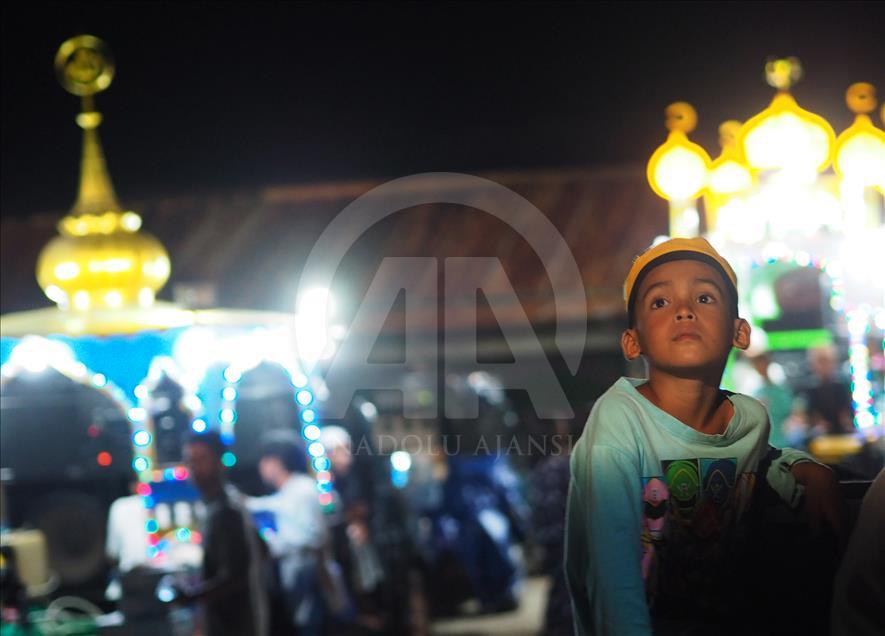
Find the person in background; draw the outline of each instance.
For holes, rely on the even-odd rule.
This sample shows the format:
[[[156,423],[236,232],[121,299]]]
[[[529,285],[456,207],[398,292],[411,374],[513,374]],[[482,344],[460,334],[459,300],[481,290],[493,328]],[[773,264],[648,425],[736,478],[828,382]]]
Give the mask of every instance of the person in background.
[[[576,442],[589,410],[576,415],[573,420],[559,419],[554,421],[554,434],[549,437],[548,455],[533,469],[530,480],[529,498],[532,505],[531,523],[534,539],[544,550],[542,572],[551,578],[545,613],[543,633],[550,636],[573,635],[573,618],[570,598],[563,569],[566,504],[570,477],[569,462],[572,443]]]
[[[269,496],[246,498],[246,508],[253,512],[266,511],[273,515],[277,529],[264,534],[272,557],[275,562],[281,602],[285,615],[284,623],[290,630],[296,626],[298,635],[311,636],[322,634],[324,610],[317,580],[317,570],[327,538],[326,526],[314,478],[307,474],[308,457],[296,433],[281,430],[270,432],[262,438],[259,448],[259,472],[262,478],[275,492]]]
[[[804,426],[794,424],[800,420],[794,413],[794,395],[786,385],[774,382],[770,375],[771,359],[767,351],[761,351],[752,355],[747,355],[752,366],[761,379],[761,385],[752,392],[752,396],[761,402],[765,407],[769,415],[771,427],[769,438],[769,443],[776,448],[801,444],[804,437]]]
[[[860,512],[835,580],[830,632],[835,636],[871,636],[885,634],[885,469],[882,469],[863,498]]]
[[[335,558],[341,564],[349,593],[355,604],[357,615],[354,619],[355,624],[367,633],[379,633],[383,631],[384,623],[381,598],[381,584],[384,579],[384,571],[377,552],[372,544],[370,527],[374,487],[372,475],[368,471],[356,472],[350,434],[344,428],[337,426],[324,426],[319,440],[326,449],[334,479],[337,512],[331,524]]]
[[[198,603],[203,609],[202,633],[206,636],[266,636],[268,629],[267,601],[262,569],[263,561],[259,538],[248,514],[235,503],[227,488],[222,457],[226,449],[219,435],[213,432],[192,435],[185,444],[184,456],[187,467],[205,505],[205,513],[201,526],[204,551],[201,582],[194,587],[179,590],[175,602],[182,603]]]
[[[812,436],[824,434],[847,434],[853,432],[853,404],[849,385],[838,377],[838,358],[836,349],[832,345],[810,349],[808,353],[810,368],[816,379],[816,383],[806,394],[807,409],[810,422]]]

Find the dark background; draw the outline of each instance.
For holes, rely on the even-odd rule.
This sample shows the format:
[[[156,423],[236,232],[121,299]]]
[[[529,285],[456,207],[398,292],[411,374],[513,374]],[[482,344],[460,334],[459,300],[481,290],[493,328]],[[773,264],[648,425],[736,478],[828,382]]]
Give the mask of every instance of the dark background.
[[[75,199],[81,133],[74,123],[79,99],[64,92],[55,79],[52,59],[63,39],[86,32],[104,38],[116,57],[117,74],[111,88],[96,99],[105,117],[101,135],[120,200],[322,180],[396,177],[427,170],[475,171],[516,168],[643,163],[664,137],[663,108],[680,98],[696,105],[701,119],[695,137],[716,157],[716,127],[727,118],[745,119],[765,107],[773,94],[762,77],[766,56],[798,55],[806,77],[793,91],[802,106],[827,117],[839,132],[852,120],[842,98],[850,83],[869,80],[885,93],[885,12],[882,4],[844,3],[651,4],[642,3],[598,4],[312,4],[31,3],[25,8],[4,4],[2,19],[2,215],[65,210]]]

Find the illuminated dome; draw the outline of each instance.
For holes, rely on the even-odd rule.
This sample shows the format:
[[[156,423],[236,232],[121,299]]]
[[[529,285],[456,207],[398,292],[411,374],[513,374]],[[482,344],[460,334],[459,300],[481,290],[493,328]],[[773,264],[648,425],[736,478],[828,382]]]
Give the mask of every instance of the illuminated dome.
[[[92,95],[109,86],[113,73],[113,64],[101,41],[91,36],[80,36],[63,43],[56,58],[56,66],[60,80],[68,92],[82,96],[84,109],[77,117],[77,123],[84,131],[80,181],[78,197],[70,213],[57,226],[61,235],[51,240],[42,250],[37,263],[37,280],[46,295],[64,309],[70,308],[80,311],[152,305],[156,293],[166,282],[170,273],[170,261],[162,244],[151,235],[140,232],[141,218],[135,212],[123,210],[117,200],[106,166],[97,131],[102,116],[94,110]]]

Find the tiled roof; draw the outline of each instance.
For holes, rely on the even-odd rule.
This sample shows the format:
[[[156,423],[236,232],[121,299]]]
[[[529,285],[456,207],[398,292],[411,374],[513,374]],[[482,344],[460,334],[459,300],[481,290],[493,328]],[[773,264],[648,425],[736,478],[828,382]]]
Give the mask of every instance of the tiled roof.
[[[325,227],[349,204],[381,182],[355,181],[309,185],[279,186],[232,195],[178,196],[131,203],[144,219],[144,229],[161,239],[172,259],[172,277],[160,297],[169,298],[176,282],[214,283],[218,305],[243,308],[290,310],[299,276],[308,254]],[[667,205],[651,193],[640,167],[511,172],[481,175],[515,192],[534,204],[563,236],[565,247],[554,250],[549,261],[552,270],[567,267],[569,257],[575,258],[587,295],[587,306],[578,295],[566,301],[566,320],[579,320],[586,310],[593,318],[612,318],[622,314],[621,285],[633,256],[647,246],[655,236],[667,232]],[[507,283],[494,275],[494,267],[479,273],[484,294],[496,308],[495,318],[502,324],[518,319],[521,306],[535,326],[553,323],[554,315],[550,280],[528,241],[496,217],[481,211],[497,204],[488,192],[450,184],[471,207],[432,202],[395,213],[368,230],[350,249],[339,270],[335,284],[354,297],[362,297],[385,256],[498,257],[521,303],[508,302]],[[34,271],[39,251],[56,232],[55,225],[62,212],[21,218],[3,217],[0,304],[3,313],[49,305],[35,281]],[[429,319],[435,316],[440,291],[433,273],[420,279],[417,306]],[[449,280],[448,302],[471,308],[469,314],[456,309],[448,317],[458,322],[472,322],[472,288]],[[391,195],[391,206],[404,189],[423,190],[425,200],[445,200],[448,196],[431,177],[405,183]],[[480,327],[491,321],[487,308],[479,310]]]

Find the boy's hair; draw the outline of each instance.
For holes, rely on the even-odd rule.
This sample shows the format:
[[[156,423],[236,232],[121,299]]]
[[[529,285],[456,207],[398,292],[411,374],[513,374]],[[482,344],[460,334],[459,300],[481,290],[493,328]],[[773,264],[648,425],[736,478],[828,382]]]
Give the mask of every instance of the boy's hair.
[[[186,444],[201,444],[206,446],[219,460],[227,450],[227,448],[218,432],[212,431],[206,431],[202,433],[193,433],[186,439]]]
[[[279,460],[289,473],[306,473],[308,460],[303,444],[295,433],[285,430],[275,430],[263,435],[260,441],[258,452],[259,458],[273,457]]]
[[[650,247],[635,258],[624,283],[624,298],[628,315],[629,327],[635,326],[635,297],[645,276],[654,268],[665,263],[685,259],[695,260],[708,264],[720,274],[726,284],[726,292],[731,302],[734,316],[738,316],[737,276],[729,263],[704,238],[674,238]]]

